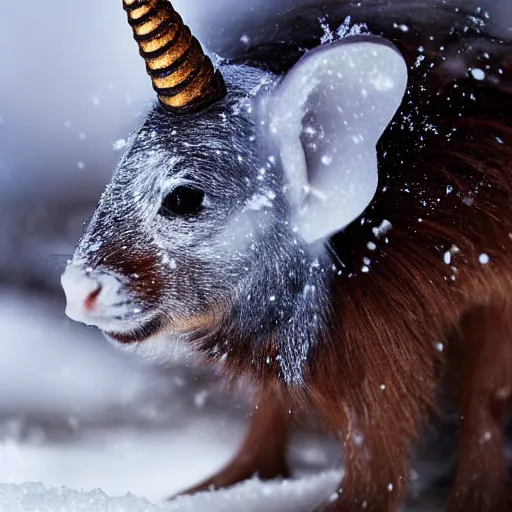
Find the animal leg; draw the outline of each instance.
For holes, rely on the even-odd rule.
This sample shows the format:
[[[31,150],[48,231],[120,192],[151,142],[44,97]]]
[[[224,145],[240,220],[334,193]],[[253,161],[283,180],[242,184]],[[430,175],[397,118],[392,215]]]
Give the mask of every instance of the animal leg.
[[[454,487],[447,512],[506,512],[507,508],[507,469],[504,450],[503,427],[512,385],[512,308],[500,307],[481,309],[468,316],[455,349],[457,353],[453,363],[457,365],[457,377],[459,392],[459,405],[460,421],[458,463]]]
[[[383,413],[380,418],[376,415],[370,418],[367,425],[359,433],[348,436],[345,442],[345,475],[340,484],[337,496],[333,496],[327,503],[320,507],[316,512],[354,512],[358,511],[373,512],[396,512],[404,494],[408,476],[408,436],[400,427],[398,418],[392,418]]]
[[[238,453],[228,465],[212,477],[180,494],[192,494],[203,491],[224,488],[248,479],[255,475],[264,480],[272,479],[280,476],[286,478],[290,474],[286,459],[288,435],[288,428],[286,414],[281,400],[277,398],[273,392],[263,392],[253,413],[249,428],[244,441]]]

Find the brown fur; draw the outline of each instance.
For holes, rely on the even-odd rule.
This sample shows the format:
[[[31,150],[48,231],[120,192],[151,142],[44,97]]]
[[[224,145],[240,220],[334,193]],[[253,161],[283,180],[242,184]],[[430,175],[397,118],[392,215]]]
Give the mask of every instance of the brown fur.
[[[262,479],[272,479],[279,476],[287,478],[290,474],[286,459],[286,454],[288,431],[288,412],[280,389],[265,387],[260,391],[251,420],[248,432],[240,450],[233,460],[222,471],[186,492],[191,494],[202,491],[221,488],[229,486],[256,475]]]
[[[256,356],[243,346],[226,364],[226,377],[236,380],[242,375],[253,375],[261,388],[260,401],[242,448],[229,467],[194,490],[233,484],[257,472],[265,479],[288,473],[285,464],[286,429],[283,408],[321,411],[327,429],[337,434],[345,449],[346,476],[340,484],[339,499],[321,508],[322,512],[348,512],[362,509],[375,512],[395,512],[407,489],[410,448],[436,407],[436,387],[444,380],[454,392],[460,415],[459,457],[454,489],[448,505],[448,512],[499,512],[507,510],[506,481],[502,427],[512,385],[512,75],[510,58],[504,50],[494,63],[504,69],[500,82],[490,80],[479,86],[467,75],[454,79],[442,65],[429,77],[425,91],[412,97],[412,102],[422,102],[440,133],[425,133],[422,147],[414,147],[413,136],[396,126],[384,136],[380,147],[396,153],[387,157],[381,152],[385,172],[379,192],[361,222],[356,222],[331,241],[332,250],[345,265],[343,276],[333,281],[331,327],[317,344],[308,366],[305,388],[288,390],[277,379],[273,367],[260,362],[273,353],[272,342]],[[366,243],[376,240],[371,231],[385,219],[392,223],[391,231],[379,239],[377,251],[370,252]],[[415,54],[404,42],[395,41],[413,66]],[[360,271],[363,257],[372,257],[370,273]],[[489,265],[479,263],[481,252],[490,255]],[[451,264],[446,264],[442,255],[451,250]],[[467,58],[476,64],[478,59],[469,49]],[[473,90],[477,95],[476,102],[467,99]]]

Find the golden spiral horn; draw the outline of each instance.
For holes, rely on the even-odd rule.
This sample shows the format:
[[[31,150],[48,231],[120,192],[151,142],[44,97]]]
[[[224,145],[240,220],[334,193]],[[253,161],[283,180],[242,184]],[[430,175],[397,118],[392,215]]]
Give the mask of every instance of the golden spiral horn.
[[[192,36],[190,30],[168,0],[123,0],[123,6],[128,15],[128,21],[132,28],[135,39],[139,46],[139,52],[146,62],[146,69],[152,80],[153,86],[163,107],[173,113],[182,114],[201,110],[223,98],[226,94],[226,87],[220,71],[215,72],[212,62],[205,54],[196,38]]]

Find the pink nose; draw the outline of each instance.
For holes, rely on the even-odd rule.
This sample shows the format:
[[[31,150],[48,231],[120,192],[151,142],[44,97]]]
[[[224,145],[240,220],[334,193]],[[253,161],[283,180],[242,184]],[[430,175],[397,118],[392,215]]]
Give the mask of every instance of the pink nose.
[[[102,285],[99,285],[97,289],[89,294],[89,296],[85,299],[84,304],[84,309],[89,312],[94,312],[97,307],[98,298],[100,294],[102,289]]]
[[[61,282],[67,299],[66,315],[72,319],[90,325],[99,325],[103,318],[120,316],[126,312],[119,305],[128,299],[121,292],[121,282],[113,276],[99,272],[92,273],[72,264],[67,267],[61,278]]]

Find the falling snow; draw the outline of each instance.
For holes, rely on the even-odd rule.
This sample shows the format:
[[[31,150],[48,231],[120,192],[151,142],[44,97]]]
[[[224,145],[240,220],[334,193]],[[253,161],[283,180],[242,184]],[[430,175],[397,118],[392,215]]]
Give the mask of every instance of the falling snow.
[[[374,234],[377,238],[380,238],[386,235],[392,228],[392,223],[387,220],[383,220],[379,227],[373,228],[372,230]]]
[[[404,24],[399,24],[395,23],[394,22],[393,27],[405,33],[409,32],[409,28],[408,26]]]
[[[473,68],[471,71],[471,73],[474,79],[479,81],[483,81],[484,80],[486,76],[485,72],[481,69],[477,68]]]
[[[489,264],[490,260],[489,254],[483,253],[479,255],[479,261],[482,265],[486,265]]]
[[[120,139],[118,140],[112,144],[114,151],[119,151],[123,149],[127,146],[127,141],[124,139]]]
[[[360,35],[368,33],[368,28],[366,24],[362,23],[352,24],[351,16],[347,16],[343,23],[340,25],[336,31],[336,34],[339,39],[345,38],[346,37]]]
[[[320,18],[320,25],[323,30],[323,34],[320,41],[322,44],[329,43],[348,37],[368,33],[368,29],[366,25],[361,23],[352,24],[351,16],[347,16],[343,23],[333,32],[330,27],[329,24],[325,18]]]

